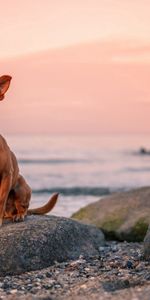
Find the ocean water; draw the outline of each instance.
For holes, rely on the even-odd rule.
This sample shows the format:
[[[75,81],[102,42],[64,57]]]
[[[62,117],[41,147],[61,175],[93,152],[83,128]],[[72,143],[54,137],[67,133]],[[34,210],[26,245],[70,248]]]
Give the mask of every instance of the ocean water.
[[[32,189],[32,194],[31,207],[35,207],[44,204],[54,192],[60,192],[59,200],[52,213],[56,215],[68,217],[80,208],[99,199],[103,196],[119,190],[126,190],[133,188],[150,185],[150,155],[140,155],[139,152],[140,147],[145,147],[150,150],[150,137],[145,135],[115,136],[105,135],[93,136],[71,136],[17,135],[5,135],[6,140],[16,155],[19,163],[20,172],[26,179]]]

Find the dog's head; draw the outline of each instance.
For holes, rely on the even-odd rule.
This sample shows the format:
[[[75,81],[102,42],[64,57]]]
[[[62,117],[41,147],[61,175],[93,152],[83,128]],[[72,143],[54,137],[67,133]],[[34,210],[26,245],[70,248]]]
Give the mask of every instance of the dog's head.
[[[15,206],[17,210],[18,214],[24,218],[27,214],[28,209],[30,200],[30,195],[28,198],[28,195],[24,195],[23,197],[16,199],[15,204]]]
[[[7,75],[4,75],[0,77],[0,101],[4,99],[5,94],[9,87],[11,79],[11,76]]]

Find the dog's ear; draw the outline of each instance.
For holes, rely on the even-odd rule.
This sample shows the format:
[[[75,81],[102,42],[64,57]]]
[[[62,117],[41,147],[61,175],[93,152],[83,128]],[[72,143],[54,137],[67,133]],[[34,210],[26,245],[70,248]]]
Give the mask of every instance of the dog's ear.
[[[4,75],[0,77],[0,100],[3,100],[4,98],[4,96],[9,87],[11,79],[11,76],[7,75]]]

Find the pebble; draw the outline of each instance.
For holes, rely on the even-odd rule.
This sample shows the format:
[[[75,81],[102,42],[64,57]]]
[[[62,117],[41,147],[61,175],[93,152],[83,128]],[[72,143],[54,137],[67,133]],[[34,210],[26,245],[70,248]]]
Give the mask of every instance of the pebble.
[[[133,269],[133,265],[132,261],[128,260],[126,264],[126,267],[130,269]]]
[[[16,294],[18,290],[17,289],[13,289],[9,292],[12,294]]]

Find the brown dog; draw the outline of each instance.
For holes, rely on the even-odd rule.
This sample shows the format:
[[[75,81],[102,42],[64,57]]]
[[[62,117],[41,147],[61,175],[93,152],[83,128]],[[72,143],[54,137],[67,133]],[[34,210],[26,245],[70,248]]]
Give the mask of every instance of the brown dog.
[[[49,212],[54,206],[58,198],[58,194],[53,195],[51,199],[49,200],[47,204],[42,207],[32,210],[28,210],[30,198],[31,198],[31,189],[27,184],[24,178],[19,173],[19,169],[18,165],[17,160],[13,152],[11,151],[4,138],[0,134],[0,225],[1,227],[3,218],[10,218],[14,220],[23,220],[26,214],[44,214]],[[0,100],[4,99],[5,94],[9,87],[11,79],[11,77],[7,75],[3,75],[5,76],[0,77]]]
[[[10,219],[13,221],[23,221],[26,215],[37,214],[45,214],[51,211],[54,206],[55,206],[58,196],[58,194],[54,194],[50,199],[47,204],[41,207],[33,209],[28,209],[29,207],[31,196],[31,189],[23,177],[24,176],[19,175],[16,186],[10,191],[7,201],[5,210],[4,219]]]
[[[5,210],[7,200],[9,193],[11,189],[15,188],[18,179],[19,173],[19,169],[15,159],[13,158],[12,157],[12,153],[9,148],[4,138],[0,135],[0,225],[2,225],[2,222]]]
[[[11,219],[14,221],[24,220],[24,218],[27,213],[31,196],[31,190],[30,188],[23,177],[24,176],[19,175],[18,178],[17,182],[14,188],[9,192],[8,199],[7,199],[5,211],[4,218]]]

